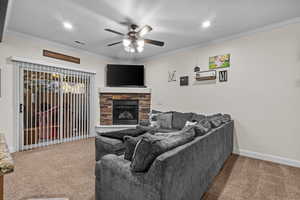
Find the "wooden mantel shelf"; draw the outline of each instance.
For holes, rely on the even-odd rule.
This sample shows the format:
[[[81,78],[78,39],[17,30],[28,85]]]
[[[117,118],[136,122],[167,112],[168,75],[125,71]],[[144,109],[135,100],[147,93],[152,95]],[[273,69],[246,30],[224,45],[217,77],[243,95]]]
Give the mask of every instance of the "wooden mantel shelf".
[[[4,189],[3,176],[9,173],[13,172],[14,168],[14,163],[12,158],[10,154],[6,143],[4,134],[1,134],[0,132],[0,200],[3,200],[4,196],[3,191],[4,193]]]

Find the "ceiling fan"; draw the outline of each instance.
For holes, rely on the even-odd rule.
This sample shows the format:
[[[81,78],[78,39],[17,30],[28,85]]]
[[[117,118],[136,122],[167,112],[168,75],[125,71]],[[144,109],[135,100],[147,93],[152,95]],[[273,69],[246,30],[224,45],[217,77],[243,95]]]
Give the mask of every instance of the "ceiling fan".
[[[153,30],[151,26],[147,25],[146,25],[139,29],[138,25],[134,24],[129,24],[128,27],[129,32],[126,34],[110,29],[105,29],[105,31],[120,35],[124,37],[122,41],[112,43],[107,45],[107,46],[111,46],[119,44],[123,44],[125,51],[132,53],[139,53],[143,51],[145,43],[157,46],[164,46],[164,42],[155,40],[147,39],[143,37],[148,33]]]

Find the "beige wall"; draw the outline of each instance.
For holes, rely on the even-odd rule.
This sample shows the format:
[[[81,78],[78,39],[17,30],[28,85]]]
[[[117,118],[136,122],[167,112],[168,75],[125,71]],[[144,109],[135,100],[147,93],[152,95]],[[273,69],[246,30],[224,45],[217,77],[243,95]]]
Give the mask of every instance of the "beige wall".
[[[15,77],[13,67],[8,58],[11,56],[16,56],[39,60],[56,64],[62,66],[81,69],[82,70],[96,71],[95,92],[98,87],[104,87],[105,68],[106,64],[114,62],[110,59],[69,47],[21,34],[12,32],[7,32],[3,43],[0,43],[0,67],[2,70],[2,96],[0,99],[0,132],[5,132],[7,140],[10,149],[14,151],[16,144],[15,145],[17,131],[15,128],[15,117],[14,112],[15,104],[14,100],[15,96],[14,90],[15,86]],[[42,56],[42,49],[47,49],[78,57],[82,60],[80,65],[48,58]],[[96,112],[94,113],[96,118],[95,125],[98,124],[100,116],[97,95],[95,97],[95,107]]]
[[[245,152],[255,152],[259,155],[266,155],[277,158],[290,159],[300,163],[300,66],[300,24],[293,24],[284,27],[258,33],[232,40],[210,45],[205,47],[186,50],[175,53],[153,58],[146,62],[147,86],[152,87],[152,104],[153,108],[168,110],[190,111],[202,113],[215,113],[219,112],[230,113],[235,121],[235,149]],[[208,70],[208,57],[231,52],[231,66],[227,83],[214,83],[194,85],[192,80],[193,70],[196,64],[200,66],[202,70]],[[186,87],[180,87],[178,82],[168,82],[168,71],[177,70],[177,79],[185,74],[190,76],[190,85]]]

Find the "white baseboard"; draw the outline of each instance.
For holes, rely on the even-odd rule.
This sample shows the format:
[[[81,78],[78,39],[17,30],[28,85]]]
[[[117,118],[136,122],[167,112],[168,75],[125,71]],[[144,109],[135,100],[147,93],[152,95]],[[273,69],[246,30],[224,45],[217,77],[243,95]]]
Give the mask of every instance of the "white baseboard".
[[[278,156],[274,156],[274,155],[260,153],[246,150],[238,149],[240,150],[234,149],[233,153],[236,154],[247,157],[263,160],[268,161],[285,165],[296,167],[300,168],[300,161],[286,158]]]
[[[11,147],[8,147],[9,152],[12,153],[16,152],[16,150],[13,146],[9,146]]]

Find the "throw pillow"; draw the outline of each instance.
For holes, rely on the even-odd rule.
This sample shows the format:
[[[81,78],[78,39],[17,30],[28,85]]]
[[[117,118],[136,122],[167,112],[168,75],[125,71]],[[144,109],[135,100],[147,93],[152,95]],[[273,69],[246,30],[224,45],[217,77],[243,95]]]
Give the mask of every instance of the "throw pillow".
[[[198,122],[197,121],[193,122],[189,121],[186,121],[185,126],[185,127],[190,126],[196,125]]]
[[[157,156],[176,147],[184,144],[189,142],[194,139],[195,134],[194,129],[190,127],[185,131],[184,132],[178,131],[178,134],[168,135],[167,137],[164,135],[159,135],[161,136],[155,135],[151,135],[143,136],[142,138],[137,144],[135,148],[134,153],[131,164],[131,168],[133,172],[146,172],[151,166],[151,165]]]
[[[172,126],[174,130],[175,129],[181,130],[185,125],[186,121],[192,121],[192,119],[193,113],[185,113],[177,112],[173,112]]]
[[[199,120],[199,124],[200,124],[206,128],[210,130],[211,130],[212,126],[211,128],[211,124],[209,120],[205,118],[203,119],[200,121]]]
[[[221,117],[215,117],[213,118],[212,118],[209,120],[211,124],[212,128],[216,128],[220,126],[222,123]]]
[[[134,148],[135,150],[136,145],[141,138],[145,135],[149,133],[146,133],[137,137],[128,136],[124,136],[124,144],[125,148],[124,159],[131,161],[134,153]]]
[[[161,113],[157,115],[157,122],[160,128],[167,129],[172,129],[172,121],[173,113],[171,112],[167,112],[165,113]]]
[[[231,120],[231,116],[228,114],[224,114],[222,117],[222,123],[225,123],[230,121]]]
[[[194,126],[196,137],[205,135],[206,133],[210,131],[210,128],[208,128],[204,126],[200,123],[198,123],[195,125]]]

